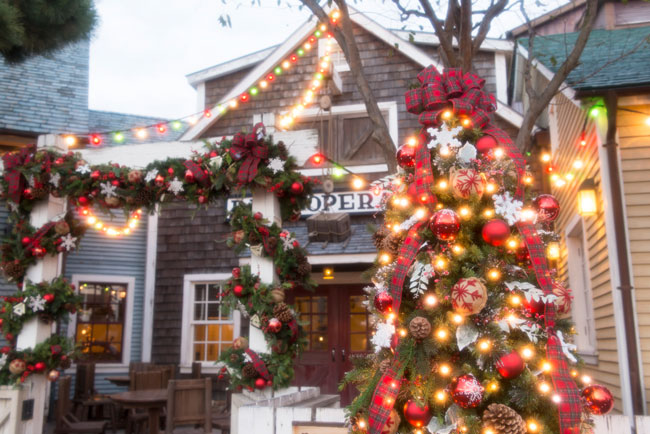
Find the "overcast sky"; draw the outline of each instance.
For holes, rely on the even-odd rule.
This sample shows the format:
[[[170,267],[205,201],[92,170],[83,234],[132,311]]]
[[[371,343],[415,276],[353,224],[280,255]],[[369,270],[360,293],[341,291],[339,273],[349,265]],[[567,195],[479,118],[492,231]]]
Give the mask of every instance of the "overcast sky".
[[[196,111],[195,91],[187,83],[185,75],[216,64],[280,43],[309,17],[309,13],[296,7],[277,6],[277,0],[262,1],[262,6],[252,7],[249,0],[242,0],[248,6],[236,7],[238,0],[226,0],[226,6],[219,0],[95,0],[101,21],[91,43],[90,62],[90,108],[94,109],[173,118],[186,116]],[[391,1],[365,0],[356,6],[373,19],[390,28],[400,28],[404,25],[399,20]],[[510,14],[493,23],[492,35],[497,37],[520,22],[514,14]],[[222,27],[217,19],[226,12],[231,16],[232,28]],[[557,7],[561,0],[550,0],[548,7]],[[414,22],[411,27],[418,28]]]

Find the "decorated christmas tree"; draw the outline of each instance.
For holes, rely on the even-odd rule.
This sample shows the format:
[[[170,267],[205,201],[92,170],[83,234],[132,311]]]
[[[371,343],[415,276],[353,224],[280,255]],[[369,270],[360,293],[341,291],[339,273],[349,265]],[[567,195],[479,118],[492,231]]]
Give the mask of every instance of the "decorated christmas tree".
[[[374,185],[382,190],[385,212],[383,226],[374,233],[378,252],[371,286],[366,289],[375,331],[372,340],[376,353],[356,360],[354,369],[346,375],[345,383],[355,385],[361,392],[348,408],[352,431],[391,434],[397,432],[519,434],[527,432],[576,433],[590,429],[589,414],[604,414],[614,406],[610,392],[583,374],[571,341],[574,331],[569,319],[571,296],[550,267],[546,255],[547,246],[559,239],[552,229],[560,209],[555,197],[544,193],[534,197],[528,190],[533,178],[526,170],[526,163],[506,133],[490,123],[489,113],[495,110],[495,99],[482,91],[484,81],[473,74],[450,69],[441,74],[431,65],[418,75],[421,87],[406,92],[406,104],[409,112],[419,115],[422,131],[396,152],[400,171]]]

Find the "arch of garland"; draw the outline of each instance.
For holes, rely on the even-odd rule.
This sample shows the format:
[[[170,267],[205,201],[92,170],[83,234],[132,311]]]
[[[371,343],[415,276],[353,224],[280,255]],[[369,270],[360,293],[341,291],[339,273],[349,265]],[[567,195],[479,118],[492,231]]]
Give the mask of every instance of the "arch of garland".
[[[304,250],[289,232],[281,228],[282,219],[298,220],[301,209],[306,206],[317,180],[302,175],[283,143],[274,143],[262,124],[257,124],[250,133],[238,133],[231,139],[212,144],[206,142],[203,153],[195,152],[190,159],[173,158],[153,162],[141,169],[112,164],[89,165],[79,154],[48,148],[31,147],[3,156],[4,174],[0,179],[1,195],[10,209],[11,233],[3,242],[1,250],[1,267],[7,279],[17,284],[19,292],[3,299],[0,311],[0,327],[10,345],[0,349],[0,385],[19,384],[32,376],[56,379],[59,371],[70,366],[71,359],[84,356],[66,338],[51,334],[51,323],[66,321],[69,314],[76,311],[80,300],[71,284],[50,270],[58,254],[75,250],[82,239],[94,210],[121,210],[132,219],[155,211],[156,207],[175,200],[185,200],[200,207],[237,195],[253,194],[253,207],[240,201],[230,213],[230,221],[233,231],[228,241],[235,250],[250,249],[253,257],[252,265],[234,269],[223,290],[222,301],[228,309],[240,309],[261,331],[265,343],[248,344],[247,338],[240,338],[220,357],[223,364],[222,375],[228,372],[232,388],[284,388],[293,380],[292,360],[298,355],[305,336],[292,307],[284,303],[284,291],[295,287],[311,288],[310,267]],[[110,231],[98,221],[95,230]],[[52,215],[53,202],[62,212]],[[49,275],[53,277],[36,282],[31,280]]]

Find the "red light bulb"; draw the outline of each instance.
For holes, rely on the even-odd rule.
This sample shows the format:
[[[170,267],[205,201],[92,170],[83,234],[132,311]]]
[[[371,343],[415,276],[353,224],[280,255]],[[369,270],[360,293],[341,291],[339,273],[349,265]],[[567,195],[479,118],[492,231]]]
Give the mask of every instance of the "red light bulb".
[[[206,109],[204,112],[204,117],[209,118],[211,117],[211,111]]]
[[[98,146],[102,143],[102,141],[101,136],[97,134],[94,134],[90,136],[90,140],[93,145]]]
[[[290,57],[290,61],[294,63],[297,62],[298,58],[298,56],[294,54],[293,53]]]
[[[166,124],[158,124],[157,127],[156,127],[160,134],[161,133],[165,133],[167,129],[168,128],[164,125]]]
[[[249,95],[246,93],[244,93],[240,95],[240,100],[243,102],[247,102],[249,99]]]
[[[325,159],[325,158],[322,154],[318,153],[312,156],[312,162],[317,165],[318,165],[322,164]]]
[[[270,73],[266,76],[266,80],[269,81],[269,82],[274,80],[275,79],[275,75]]]

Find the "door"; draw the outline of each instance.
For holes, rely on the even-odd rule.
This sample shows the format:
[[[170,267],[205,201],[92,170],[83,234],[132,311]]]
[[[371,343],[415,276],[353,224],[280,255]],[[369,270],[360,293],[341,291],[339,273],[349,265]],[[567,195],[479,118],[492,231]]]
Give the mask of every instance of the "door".
[[[295,384],[302,386],[318,386],[324,394],[339,394],[338,386],[345,373],[351,369],[350,356],[367,354],[370,349],[370,333],[368,321],[368,314],[362,303],[365,299],[361,285],[322,285],[314,292],[293,291],[293,300],[289,296],[289,301],[293,303],[300,314],[300,320],[303,324],[308,338],[308,343],[295,365]],[[342,404],[347,405],[357,391],[346,388],[341,394]]]

